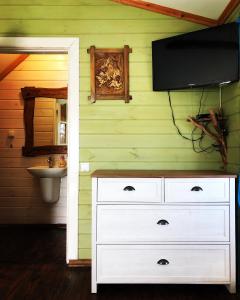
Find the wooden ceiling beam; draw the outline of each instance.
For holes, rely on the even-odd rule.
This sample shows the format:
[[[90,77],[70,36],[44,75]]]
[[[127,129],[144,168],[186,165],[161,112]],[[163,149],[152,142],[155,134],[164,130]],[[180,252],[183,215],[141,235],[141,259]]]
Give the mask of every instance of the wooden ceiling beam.
[[[150,3],[145,1],[137,0],[112,0],[112,1],[126,5],[127,5],[143,9],[162,14],[170,16],[189,21],[203,25],[210,26],[215,26],[218,24],[218,20],[213,20],[215,19],[208,18],[190,13],[175,9],[171,8],[170,8],[156,4]]]
[[[161,5],[151,3],[146,1],[138,0],[112,0],[112,1],[126,5],[127,5],[143,9],[162,14],[170,16],[189,21],[203,25],[210,26],[215,26],[220,25],[226,22],[228,18],[240,4],[240,0],[230,0],[228,4],[220,16],[217,20],[205,17],[187,12],[171,8],[166,7]]]
[[[0,81],[1,81],[12,71],[22,62],[30,55],[26,54],[21,54],[21,55],[6,67],[0,74]]]
[[[225,23],[226,22],[228,18],[240,4],[240,0],[231,0],[224,10],[220,16],[218,20],[218,24],[220,25]]]

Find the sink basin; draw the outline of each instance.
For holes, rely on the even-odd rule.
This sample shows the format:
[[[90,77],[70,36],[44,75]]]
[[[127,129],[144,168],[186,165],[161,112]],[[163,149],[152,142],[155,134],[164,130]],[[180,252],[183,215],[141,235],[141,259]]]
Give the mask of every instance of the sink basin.
[[[36,166],[38,167],[33,167],[27,168],[28,172],[37,177],[42,178],[59,178],[63,177],[67,175],[67,168],[51,168],[44,166]]]
[[[61,178],[67,175],[67,168],[50,168],[46,166],[35,166],[37,167],[33,167],[27,168],[28,172],[34,176],[39,178],[41,192],[44,202],[52,204],[57,202],[59,199],[60,192]]]

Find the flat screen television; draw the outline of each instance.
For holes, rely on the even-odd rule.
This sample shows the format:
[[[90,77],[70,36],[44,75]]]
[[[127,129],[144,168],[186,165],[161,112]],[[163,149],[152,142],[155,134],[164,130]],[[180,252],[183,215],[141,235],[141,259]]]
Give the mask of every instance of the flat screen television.
[[[236,22],[197,31],[168,38],[163,39],[152,42],[153,74],[153,91],[159,91],[174,90],[192,87],[200,87],[212,85],[217,85],[224,82],[233,82],[239,80],[239,26]]]

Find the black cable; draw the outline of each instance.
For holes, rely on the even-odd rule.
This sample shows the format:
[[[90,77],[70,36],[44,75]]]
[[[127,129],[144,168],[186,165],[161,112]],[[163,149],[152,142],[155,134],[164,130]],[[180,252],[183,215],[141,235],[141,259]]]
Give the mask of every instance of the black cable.
[[[200,96],[199,106],[198,115],[200,114],[202,106],[203,95],[204,93],[204,87],[202,90],[201,98]]]
[[[194,152],[199,153],[205,152],[207,153],[211,153],[215,150],[213,146],[213,145],[207,147],[203,147],[202,143],[205,136],[206,136],[204,132],[202,130],[200,137],[199,137],[195,139],[194,136],[194,132],[195,132],[197,128],[195,126],[193,129],[191,133],[191,138],[186,137],[188,136],[183,135],[180,129],[176,123],[174,112],[173,110],[171,98],[170,91],[168,91],[168,96],[170,108],[171,109],[172,119],[174,125],[177,130],[178,134],[183,138],[192,142],[192,147]],[[202,103],[204,91],[204,88],[203,88],[199,103],[198,115],[200,115],[200,114],[202,107]],[[198,147],[200,150],[197,149],[195,143],[198,142]],[[205,122],[204,126],[207,126],[209,122]]]
[[[172,120],[174,125],[177,130],[178,134],[183,138],[192,142],[194,141],[198,141],[199,139],[200,138],[196,139],[188,138],[187,136],[183,135],[181,131],[176,123],[175,117],[173,109],[171,100],[170,91],[168,91],[168,98],[171,111],[172,116]],[[203,93],[202,94],[203,96]],[[202,96],[201,97],[202,99]]]
[[[199,147],[201,150],[200,151],[202,152],[211,153],[215,151],[215,147],[214,149],[213,145],[211,145],[207,147],[204,148],[201,144],[203,140],[201,140],[200,144],[199,142]]]
[[[196,146],[194,142],[192,142],[192,147],[194,151],[194,152],[199,153],[204,153],[202,152],[211,153],[215,150],[214,149],[212,145],[207,147],[203,147],[202,143],[204,139],[204,138],[206,135],[203,131],[201,134],[201,137],[198,142],[198,148],[201,150],[196,149]]]
[[[195,127],[194,127],[191,134],[192,140],[192,148],[194,152],[198,153],[202,152],[200,149],[200,151],[196,149],[195,143],[194,140],[194,132],[195,132],[197,128]],[[199,139],[199,145],[204,136],[204,132],[202,132]]]

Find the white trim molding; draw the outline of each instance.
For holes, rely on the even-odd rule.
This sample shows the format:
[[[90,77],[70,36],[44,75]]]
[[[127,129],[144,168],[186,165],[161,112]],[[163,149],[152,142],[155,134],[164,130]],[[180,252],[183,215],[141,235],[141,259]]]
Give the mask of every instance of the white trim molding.
[[[79,38],[73,38],[23,37],[0,37],[0,53],[67,53],[69,60],[68,83],[68,118],[69,122],[68,139],[68,165],[67,188],[67,235],[66,258],[67,264],[70,260],[74,260],[78,259],[78,207],[79,185],[79,145],[80,147],[79,138]]]

